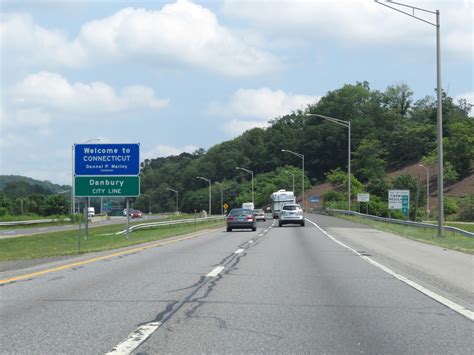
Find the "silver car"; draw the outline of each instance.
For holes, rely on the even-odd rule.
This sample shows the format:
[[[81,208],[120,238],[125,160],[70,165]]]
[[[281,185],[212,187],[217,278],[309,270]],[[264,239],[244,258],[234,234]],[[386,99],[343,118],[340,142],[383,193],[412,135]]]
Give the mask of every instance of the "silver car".
[[[255,209],[254,211],[253,209],[253,213],[255,217],[255,218],[257,221],[261,220],[266,221],[266,216],[263,210],[264,209]]]
[[[303,210],[299,204],[287,204],[282,207],[279,213],[279,227],[281,227],[285,224],[300,224],[301,226],[305,226],[305,222]]]

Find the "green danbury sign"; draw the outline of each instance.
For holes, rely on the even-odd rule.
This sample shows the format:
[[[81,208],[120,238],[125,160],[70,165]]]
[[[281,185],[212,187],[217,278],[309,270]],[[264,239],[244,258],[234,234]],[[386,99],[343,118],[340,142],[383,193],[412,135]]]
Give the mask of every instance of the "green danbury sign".
[[[110,197],[114,196],[119,197],[134,197],[140,195],[140,176],[75,176],[75,196],[80,197],[98,197],[105,196]]]

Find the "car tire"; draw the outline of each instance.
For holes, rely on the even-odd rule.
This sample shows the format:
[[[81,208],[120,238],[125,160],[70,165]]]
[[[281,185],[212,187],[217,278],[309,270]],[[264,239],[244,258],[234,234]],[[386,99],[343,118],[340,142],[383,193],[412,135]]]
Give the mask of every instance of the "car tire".
[[[256,231],[258,229],[256,227],[252,227],[252,231]]]
[[[281,227],[283,226],[283,224],[280,220],[278,226]]]
[[[227,232],[231,232],[232,230],[232,228],[231,227],[227,227],[226,231],[227,229]]]
[[[303,220],[301,223],[301,227],[304,227],[305,226],[305,222]]]

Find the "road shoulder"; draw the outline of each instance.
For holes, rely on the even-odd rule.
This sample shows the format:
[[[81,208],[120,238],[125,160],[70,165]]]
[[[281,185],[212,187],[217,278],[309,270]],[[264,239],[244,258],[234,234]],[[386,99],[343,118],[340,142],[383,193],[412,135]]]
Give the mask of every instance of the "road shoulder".
[[[408,239],[394,234],[382,231],[363,225],[329,216],[317,215],[308,215],[308,217],[336,239],[346,244],[364,255],[370,256],[374,260],[390,268],[396,272],[445,297],[469,309],[474,309],[474,256],[472,255],[443,248]]]

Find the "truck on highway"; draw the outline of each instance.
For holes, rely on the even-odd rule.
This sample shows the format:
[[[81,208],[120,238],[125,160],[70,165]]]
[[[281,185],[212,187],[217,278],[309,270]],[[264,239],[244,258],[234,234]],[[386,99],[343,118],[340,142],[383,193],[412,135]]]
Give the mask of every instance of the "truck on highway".
[[[295,197],[293,191],[287,191],[283,189],[278,191],[271,194],[271,209],[273,218],[276,219],[279,217],[279,214],[282,207],[286,204],[292,204],[296,202]]]

